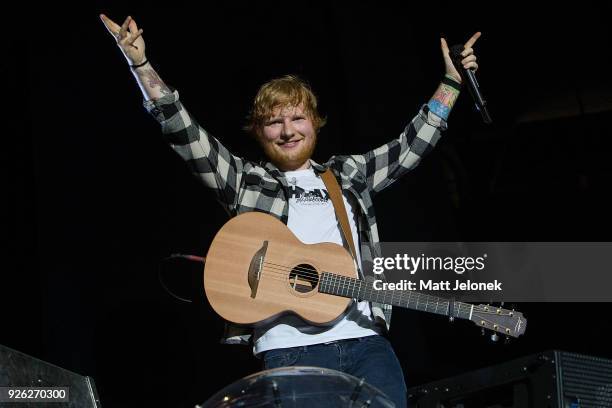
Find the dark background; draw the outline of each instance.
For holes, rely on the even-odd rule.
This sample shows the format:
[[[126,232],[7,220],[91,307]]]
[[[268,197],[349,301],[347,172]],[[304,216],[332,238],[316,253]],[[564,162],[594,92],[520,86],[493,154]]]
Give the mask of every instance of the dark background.
[[[2,37],[3,111],[3,197],[10,207],[1,214],[5,241],[0,284],[0,343],[95,379],[104,406],[192,406],[233,381],[261,369],[246,347],[219,345],[222,323],[202,298],[200,265],[161,260],[173,251],[203,255],[226,215],[161,138],[157,123],[142,109],[140,93],[119,50],[97,17],[101,11],[120,22],[130,13],[144,30],[148,56],[164,80],[181,91],[182,100],[204,126],[237,154],[259,160],[258,147],[240,130],[252,98],[261,82],[283,74],[296,73],[311,82],[329,123],[322,129],[315,160],[324,161],[333,153],[360,153],[393,139],[432,94],[444,73],[438,34],[445,33],[451,43],[464,42],[477,30],[484,32],[476,47],[480,65],[479,79],[496,123],[484,126],[466,91],[451,114],[448,131],[434,152],[413,172],[376,199],[379,228],[383,241],[610,241],[611,123],[612,114],[610,7],[582,1],[564,5],[535,6],[535,2],[477,5],[473,3],[367,4],[270,2],[218,5],[169,3],[160,6],[124,1],[71,5],[24,6],[5,17],[10,26]],[[509,344],[493,344],[470,324],[403,310],[395,311],[391,338],[411,386],[547,349],[560,349],[612,358],[606,331],[612,327],[612,306],[606,303],[517,304],[530,321],[526,336]],[[192,304],[175,300],[162,289],[157,278],[160,266],[169,284],[182,296],[195,299]]]

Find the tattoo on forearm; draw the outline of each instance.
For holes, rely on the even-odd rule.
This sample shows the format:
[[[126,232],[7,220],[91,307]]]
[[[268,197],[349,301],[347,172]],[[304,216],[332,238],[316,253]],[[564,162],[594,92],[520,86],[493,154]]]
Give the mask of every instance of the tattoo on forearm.
[[[163,95],[167,95],[172,93],[171,91],[154,70],[148,67],[143,73],[143,81],[145,81],[150,88],[154,88],[158,87],[160,91]]]
[[[459,94],[459,91],[445,84],[440,84],[436,92],[429,102],[428,105],[431,111],[446,121],[456,101]]]

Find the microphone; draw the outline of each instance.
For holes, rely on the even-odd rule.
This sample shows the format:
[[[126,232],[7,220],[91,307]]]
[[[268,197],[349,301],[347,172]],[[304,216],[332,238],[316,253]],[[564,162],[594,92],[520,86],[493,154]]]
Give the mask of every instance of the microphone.
[[[478,83],[474,72],[470,69],[463,68],[461,61],[464,57],[460,56],[464,49],[464,45],[455,45],[449,48],[451,60],[459,72],[464,83],[466,83],[471,95],[475,102],[476,109],[481,113],[484,123],[491,124],[492,120],[487,108],[487,103],[480,91]]]

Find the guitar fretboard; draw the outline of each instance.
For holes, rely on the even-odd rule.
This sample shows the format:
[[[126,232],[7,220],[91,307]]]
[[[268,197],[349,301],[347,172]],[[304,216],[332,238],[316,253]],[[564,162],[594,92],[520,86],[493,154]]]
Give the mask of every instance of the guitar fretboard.
[[[408,290],[378,290],[373,287],[371,283],[358,279],[335,274],[327,272],[323,272],[320,277],[319,288],[319,292],[350,298],[381,303],[415,310],[428,312],[443,315],[450,315],[452,310],[452,316],[465,319],[470,319],[473,308],[471,304],[456,301],[452,301],[444,298]]]

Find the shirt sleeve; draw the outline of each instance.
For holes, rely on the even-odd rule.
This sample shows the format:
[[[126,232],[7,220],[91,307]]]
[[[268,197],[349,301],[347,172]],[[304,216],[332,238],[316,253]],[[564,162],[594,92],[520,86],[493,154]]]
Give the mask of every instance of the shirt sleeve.
[[[164,136],[172,148],[186,163],[194,175],[207,187],[213,190],[219,200],[230,212],[234,211],[237,202],[244,161],[240,158],[234,155],[214,137],[199,125],[195,119],[185,108],[180,101],[178,91],[174,90],[173,93],[158,99],[145,101],[143,106],[160,124]]]
[[[446,121],[432,113],[427,105],[423,105],[418,113],[405,128],[398,138],[363,154],[348,156],[348,160],[352,159],[358,171],[364,175],[370,190],[376,194],[392,184],[407,172],[415,168],[423,157],[431,151],[441,137],[441,132],[447,129]]]

